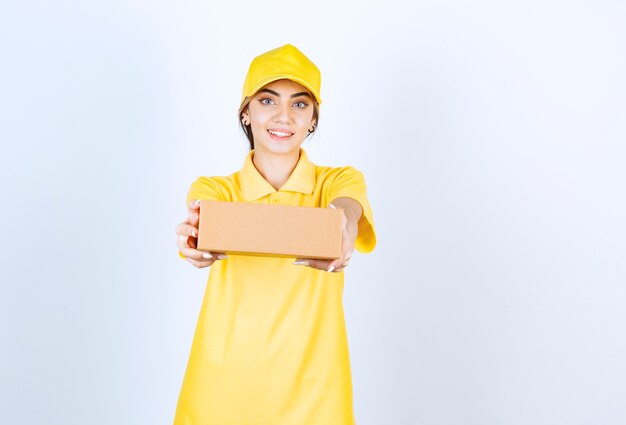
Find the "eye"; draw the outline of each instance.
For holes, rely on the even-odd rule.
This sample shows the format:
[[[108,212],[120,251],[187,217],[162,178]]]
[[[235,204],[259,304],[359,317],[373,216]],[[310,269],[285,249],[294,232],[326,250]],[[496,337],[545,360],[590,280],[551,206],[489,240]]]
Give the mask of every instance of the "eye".
[[[309,105],[306,102],[302,101],[298,101],[294,103],[294,107],[295,106],[298,108],[303,109],[307,107]]]
[[[270,105],[274,104],[274,101],[270,98],[264,97],[266,98],[263,98],[259,99],[259,102],[264,105]]]

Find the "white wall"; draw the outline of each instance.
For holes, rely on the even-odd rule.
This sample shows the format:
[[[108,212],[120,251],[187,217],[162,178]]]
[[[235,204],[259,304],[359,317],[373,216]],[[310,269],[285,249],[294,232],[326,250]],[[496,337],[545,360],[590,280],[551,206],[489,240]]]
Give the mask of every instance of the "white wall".
[[[304,146],[316,164],[355,166],[365,173],[378,231],[378,246],[371,255],[356,254],[346,272],[345,300],[358,425],[626,424],[626,224],[626,82],[626,5],[617,1],[524,1],[352,2],[239,2],[116,0],[103,2],[11,2],[0,6],[0,171],[3,231],[0,310],[0,424],[171,424],[208,272],[178,260],[173,227],[185,217],[184,199],[190,182],[198,176],[228,174],[240,168],[248,147],[237,126],[236,110],[247,65],[255,55],[288,42],[302,49],[323,70],[322,105],[319,133]]]

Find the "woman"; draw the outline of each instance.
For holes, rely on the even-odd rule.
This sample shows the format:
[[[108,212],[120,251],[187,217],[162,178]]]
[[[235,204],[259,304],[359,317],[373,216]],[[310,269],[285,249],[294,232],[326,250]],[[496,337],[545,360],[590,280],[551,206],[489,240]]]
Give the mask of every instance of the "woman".
[[[188,218],[176,228],[180,255],[199,268],[211,266],[207,285],[175,416],[175,425],[301,425],[305,424],[350,425],[355,423],[353,411],[351,373],[342,301],[343,273],[355,248],[364,253],[371,251],[376,243],[372,214],[367,197],[363,175],[352,167],[320,167],[310,162],[301,144],[315,131],[319,116],[321,76],[318,68],[298,49],[289,44],[257,56],[251,64],[245,81],[239,115],[242,127],[250,142],[250,151],[241,170],[229,176],[200,177],[192,184],[187,197]],[[196,250],[199,199],[316,207],[337,207],[344,211],[342,257],[336,260],[308,259],[209,253]]]

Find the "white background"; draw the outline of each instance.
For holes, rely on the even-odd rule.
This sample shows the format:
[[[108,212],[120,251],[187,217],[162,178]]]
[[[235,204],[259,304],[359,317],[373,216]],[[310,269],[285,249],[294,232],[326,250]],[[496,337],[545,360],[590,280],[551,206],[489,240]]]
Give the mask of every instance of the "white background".
[[[199,175],[227,175],[241,168],[248,146],[238,127],[236,112],[247,67],[255,55],[289,42],[297,46],[322,69],[322,101],[319,132],[304,145],[312,161],[321,165],[353,165],[365,174],[379,241],[373,254],[356,254],[347,270],[344,297],[352,363],[356,417],[359,425],[626,424],[626,82],[626,5],[619,1],[431,1],[339,2],[235,1],[231,2],[126,0],[37,2],[13,0],[0,5],[0,160],[2,244],[0,315],[0,424],[171,424],[208,273],[178,259],[173,227],[186,216],[185,197],[190,183]]]

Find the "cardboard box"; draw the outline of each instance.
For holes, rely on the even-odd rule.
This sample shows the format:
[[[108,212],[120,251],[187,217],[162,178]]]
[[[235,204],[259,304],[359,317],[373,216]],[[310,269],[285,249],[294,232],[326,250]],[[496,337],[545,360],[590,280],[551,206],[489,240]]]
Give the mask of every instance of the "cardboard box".
[[[198,242],[198,250],[245,254],[273,255],[303,258],[338,259],[341,255],[341,227],[342,211],[338,209],[229,202],[202,200],[200,207]]]

